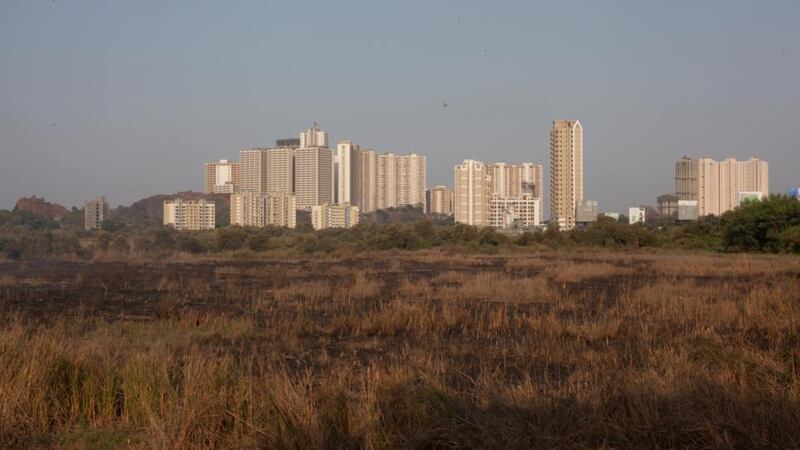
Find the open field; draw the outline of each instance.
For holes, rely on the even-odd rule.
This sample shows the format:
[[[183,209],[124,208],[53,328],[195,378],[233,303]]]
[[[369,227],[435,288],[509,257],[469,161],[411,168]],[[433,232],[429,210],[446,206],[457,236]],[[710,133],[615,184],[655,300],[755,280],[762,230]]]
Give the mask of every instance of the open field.
[[[794,257],[624,253],[544,253],[500,256],[448,255],[436,252],[388,252],[346,258],[261,261],[171,261],[85,262],[51,261],[0,262],[0,446],[15,448],[229,448],[800,448],[800,259]]]

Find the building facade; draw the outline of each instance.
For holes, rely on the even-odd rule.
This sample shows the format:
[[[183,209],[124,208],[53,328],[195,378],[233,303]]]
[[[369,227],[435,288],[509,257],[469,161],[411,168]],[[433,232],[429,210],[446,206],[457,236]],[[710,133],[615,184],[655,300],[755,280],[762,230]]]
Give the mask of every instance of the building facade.
[[[642,207],[630,207],[628,216],[629,224],[634,224],[639,223],[644,224],[646,221],[646,208]]]
[[[675,163],[675,195],[678,200],[697,200],[697,191],[698,163],[696,159],[684,156]]]
[[[697,196],[693,199],[698,201],[698,216],[715,215],[720,215],[739,206],[739,193],[744,192],[759,192],[763,195],[769,195],[769,178],[768,163],[756,158],[752,158],[746,161],[740,161],[730,158],[719,162],[709,158],[699,158],[697,162]]]
[[[487,166],[482,162],[474,160],[466,160],[454,167],[454,217],[456,222],[476,226],[489,226],[489,219],[490,179]]]
[[[230,221],[231,225],[259,227],[272,226],[295,228],[296,224],[296,212],[295,197],[292,193],[278,192],[267,193],[247,192],[241,192],[230,196]]]
[[[449,188],[441,184],[430,189],[426,193],[426,213],[429,214],[452,215],[454,207],[454,192]]]
[[[557,120],[553,122],[550,136],[550,168],[551,172],[550,185],[550,214],[552,223],[557,223],[561,229],[574,229],[576,208],[583,199],[583,128],[578,120]]]
[[[582,200],[576,209],[576,225],[583,224],[585,225],[596,221],[599,213],[599,206],[597,201],[593,200]]]
[[[192,200],[172,199],[163,202],[163,224],[166,226],[172,226],[178,230],[206,230],[215,228],[215,206],[214,202],[203,200]]]
[[[328,133],[320,129],[320,125],[318,123],[314,122],[313,126],[299,134],[299,143],[298,148],[308,148],[315,147],[328,148]]]
[[[330,204],[333,200],[333,164],[332,153],[329,149],[321,147],[312,147],[310,148],[299,148],[294,150],[294,192],[296,196],[296,204],[298,209],[305,209],[324,204]]]
[[[539,225],[540,221],[539,212],[539,200],[534,198],[532,194],[528,194],[520,196],[512,197],[491,196],[489,202],[489,226],[496,228],[507,229],[528,229]]]
[[[349,140],[342,140],[337,143],[336,151],[334,157],[334,203],[349,203],[355,205],[361,205],[361,187],[362,170],[361,166],[362,160],[361,151],[359,146],[354,144]]]
[[[266,192],[267,156],[267,150],[262,148],[253,148],[240,151],[240,181],[239,186],[241,191],[254,192]]]
[[[240,164],[226,160],[219,160],[218,162],[208,163],[205,164],[205,187],[204,191],[206,194],[219,193],[233,193],[238,191],[240,187]]]
[[[104,196],[101,196],[87,202],[84,209],[84,229],[89,230],[93,230],[100,229],[103,221],[107,219],[109,210],[109,206]]]
[[[331,228],[349,228],[356,225],[359,219],[359,212],[358,207],[347,204],[324,204],[311,207],[311,211],[312,227],[316,230]]]
[[[675,195],[665,194],[657,197],[657,209],[659,214],[665,216],[671,216],[676,214],[678,210],[678,204],[679,198]]]

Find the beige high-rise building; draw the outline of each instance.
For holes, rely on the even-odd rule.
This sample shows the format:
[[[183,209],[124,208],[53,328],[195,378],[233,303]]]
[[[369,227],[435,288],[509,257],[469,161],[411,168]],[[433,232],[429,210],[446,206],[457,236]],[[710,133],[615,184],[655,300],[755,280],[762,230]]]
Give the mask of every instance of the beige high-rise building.
[[[294,150],[290,148],[273,148],[266,150],[264,155],[266,167],[265,171],[266,179],[264,182],[265,188],[265,192],[272,193],[278,192],[287,193],[292,193],[294,190]]]
[[[243,226],[262,227],[266,225],[267,199],[267,194],[259,192],[252,192],[249,191],[232,194],[230,198],[230,224],[233,225]]]
[[[196,200],[190,200],[175,199],[163,201],[163,224],[171,226],[178,230],[206,230],[215,228],[215,203],[204,199]]]
[[[319,124],[315,122],[312,127],[299,134],[299,148],[321,147],[326,149],[328,146],[328,133],[321,130]]]
[[[311,212],[312,226],[315,230],[319,230],[329,228],[349,228],[356,225],[359,220],[359,211],[358,207],[347,204],[337,204],[331,205],[327,204],[311,206]]]
[[[106,201],[105,197],[101,196],[87,202],[84,209],[84,228],[87,230],[91,230],[100,229],[103,221],[107,219],[109,209],[109,205]]]
[[[282,192],[263,193],[253,192],[242,192],[231,195],[230,204],[230,221],[231,225],[259,227],[270,226],[278,226],[296,228],[296,213],[295,198],[293,194]]]
[[[375,192],[376,199],[375,204],[376,209],[385,209],[410,205],[417,206],[424,206],[425,202],[426,172],[426,157],[414,153],[399,155],[389,152],[376,156]]]
[[[487,166],[480,161],[466,160],[454,168],[454,214],[456,222],[477,226],[489,226],[489,202],[491,183]]]
[[[397,162],[394,154],[391,152],[377,155],[376,198],[376,209],[386,209],[398,206],[397,191]]]
[[[431,214],[452,215],[454,206],[454,192],[446,186],[438,185],[428,190],[426,194],[426,213]]]
[[[425,202],[426,178],[426,157],[413,153],[405,155],[400,155],[395,157],[397,166],[396,171],[396,197],[397,195],[396,206],[402,206],[408,205],[417,206],[424,206]]]
[[[583,131],[580,122],[576,120],[555,120],[552,126],[550,138],[550,154],[551,176],[550,184],[551,196],[550,200],[551,204],[550,212],[551,216],[551,222],[558,223],[561,229],[574,229],[576,209],[583,198]]]
[[[206,194],[219,193],[231,193],[239,191],[240,179],[240,164],[226,160],[219,160],[219,162],[205,163],[205,188],[204,190]]]
[[[240,151],[240,190],[251,192],[266,192],[267,156],[267,150],[262,148],[254,148]]]
[[[333,167],[332,154],[330,149],[319,147],[299,148],[294,150],[294,168],[296,204],[298,209],[307,209],[314,206],[333,202]]]
[[[676,162],[675,167],[675,194],[678,200],[694,200],[697,198],[698,176],[698,160],[685,156]]]
[[[266,225],[294,228],[296,227],[296,217],[297,211],[296,202],[296,198],[294,194],[283,192],[273,192],[268,194],[267,201],[267,212]]]
[[[707,158],[701,158],[697,160],[696,198],[686,200],[698,200],[698,216],[713,215],[720,215],[739,206],[740,192],[759,193],[764,196],[769,195],[769,182],[768,163],[757,158],[752,158],[746,161],[740,161],[730,158],[720,162]]]
[[[334,156],[334,202],[339,203],[349,203],[358,206],[361,202],[361,191],[362,169],[361,171],[362,157],[360,147],[354,144],[349,140],[342,140],[337,143],[336,152]]]
[[[360,168],[361,174],[359,192],[360,190],[359,200],[356,204],[362,213],[368,213],[377,210],[377,186],[378,170],[377,155],[375,151],[371,149],[366,149],[361,151],[361,162]]]

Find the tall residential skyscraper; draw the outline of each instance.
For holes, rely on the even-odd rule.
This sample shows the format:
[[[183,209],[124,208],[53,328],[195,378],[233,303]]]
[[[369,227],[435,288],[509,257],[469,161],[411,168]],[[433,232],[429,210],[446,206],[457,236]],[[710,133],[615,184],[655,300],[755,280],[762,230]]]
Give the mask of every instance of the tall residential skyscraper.
[[[266,186],[267,160],[266,149],[258,148],[247,149],[240,151],[240,190],[252,192],[266,192]]]
[[[163,224],[172,226],[178,230],[203,230],[215,228],[215,203],[212,201],[207,201],[203,199],[197,200],[190,200],[175,199],[163,201]]]
[[[311,148],[299,148],[294,150],[294,166],[296,205],[298,209],[307,209],[314,206],[332,202],[333,198],[332,191],[333,185],[332,174],[333,176],[332,153],[329,149],[321,147],[313,147]]]
[[[328,134],[326,131],[322,131],[318,123],[314,122],[313,126],[305,131],[299,134],[299,147],[302,148],[319,147],[328,148]]]
[[[396,194],[397,198],[396,202],[396,206],[412,205],[413,206],[425,206],[426,176],[426,157],[414,153],[410,153],[406,155],[399,155],[395,157],[396,165]]]
[[[355,205],[360,205],[361,189],[361,181],[362,175],[361,166],[362,160],[360,147],[354,144],[349,140],[342,140],[337,143],[336,152],[334,156],[334,202],[339,203],[349,203]]]
[[[377,167],[376,186],[376,209],[386,209],[398,206],[397,195],[397,163],[394,154],[390,152],[377,155],[376,163]]]
[[[108,214],[109,208],[105,198],[101,196],[89,201],[85,204],[84,215],[85,217],[84,228],[88,230],[100,229],[103,221],[106,220]]]
[[[264,155],[266,170],[265,168],[266,179],[264,183],[265,187],[265,191],[271,193],[275,192],[292,193],[294,189],[294,150],[290,148],[275,148],[266,150]]]
[[[558,223],[561,229],[572,229],[575,225],[575,216],[577,207],[583,199],[583,131],[580,122],[576,120],[555,120],[552,126],[550,138],[551,192],[551,222]]]
[[[377,155],[375,151],[371,149],[366,149],[361,151],[361,174],[359,192],[360,190],[359,200],[356,204],[362,213],[368,213],[377,209]]]
[[[694,200],[697,198],[698,176],[698,160],[685,156],[676,162],[675,167],[675,194],[678,200]]]
[[[743,192],[758,193],[764,196],[769,194],[769,182],[768,163],[757,158],[752,158],[746,161],[740,161],[730,158],[720,162],[707,158],[696,159],[697,167],[696,198],[686,200],[698,200],[698,216],[713,215],[720,215],[739,206],[739,194]]]
[[[455,222],[478,226],[489,226],[489,200],[490,180],[486,165],[479,161],[471,160],[466,160],[454,168],[454,185],[455,189],[454,210]]]
[[[240,164],[226,160],[219,161],[205,164],[205,188],[204,190],[206,194],[219,193],[231,193],[235,192],[239,189],[240,181]]]

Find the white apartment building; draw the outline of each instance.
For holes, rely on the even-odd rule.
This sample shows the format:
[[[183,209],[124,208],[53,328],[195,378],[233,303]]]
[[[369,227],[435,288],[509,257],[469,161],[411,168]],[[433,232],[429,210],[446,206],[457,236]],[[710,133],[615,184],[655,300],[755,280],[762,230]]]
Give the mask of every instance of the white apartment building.
[[[266,224],[272,226],[288,227],[292,229],[296,227],[296,217],[297,213],[296,198],[294,194],[283,192],[273,192],[268,194],[267,201],[267,207]]]
[[[203,200],[192,200],[172,199],[163,202],[163,225],[168,226],[172,226],[178,230],[207,230],[215,228],[215,206],[214,202]]]
[[[267,161],[266,154],[267,150],[262,148],[253,148],[240,151],[240,190],[252,192],[266,192],[266,187]]]
[[[308,148],[315,147],[328,148],[328,132],[320,130],[320,125],[315,122],[312,127],[299,134],[300,141],[299,146],[301,148]]]
[[[361,191],[359,188],[361,184],[362,172],[361,168],[362,160],[361,151],[359,146],[354,144],[349,140],[342,140],[337,143],[336,151],[334,157],[334,203],[349,203],[355,205],[360,205]]]
[[[273,148],[265,151],[264,155],[265,161],[265,174],[266,180],[262,183],[265,187],[265,192],[272,193],[280,192],[287,193],[294,193],[294,150],[290,148]]]
[[[540,224],[540,219],[539,212],[540,208],[538,199],[534,198],[532,194],[527,194],[516,197],[491,196],[489,202],[489,226],[497,228],[507,229],[511,228],[524,229],[532,228]]]
[[[324,204],[322,205],[316,205],[311,207],[311,211],[312,227],[316,230],[331,228],[349,228],[356,225],[359,219],[359,211],[358,207],[347,204]]]
[[[639,223],[644,224],[646,221],[646,209],[643,207],[630,207],[628,216],[629,224],[634,224]]]

